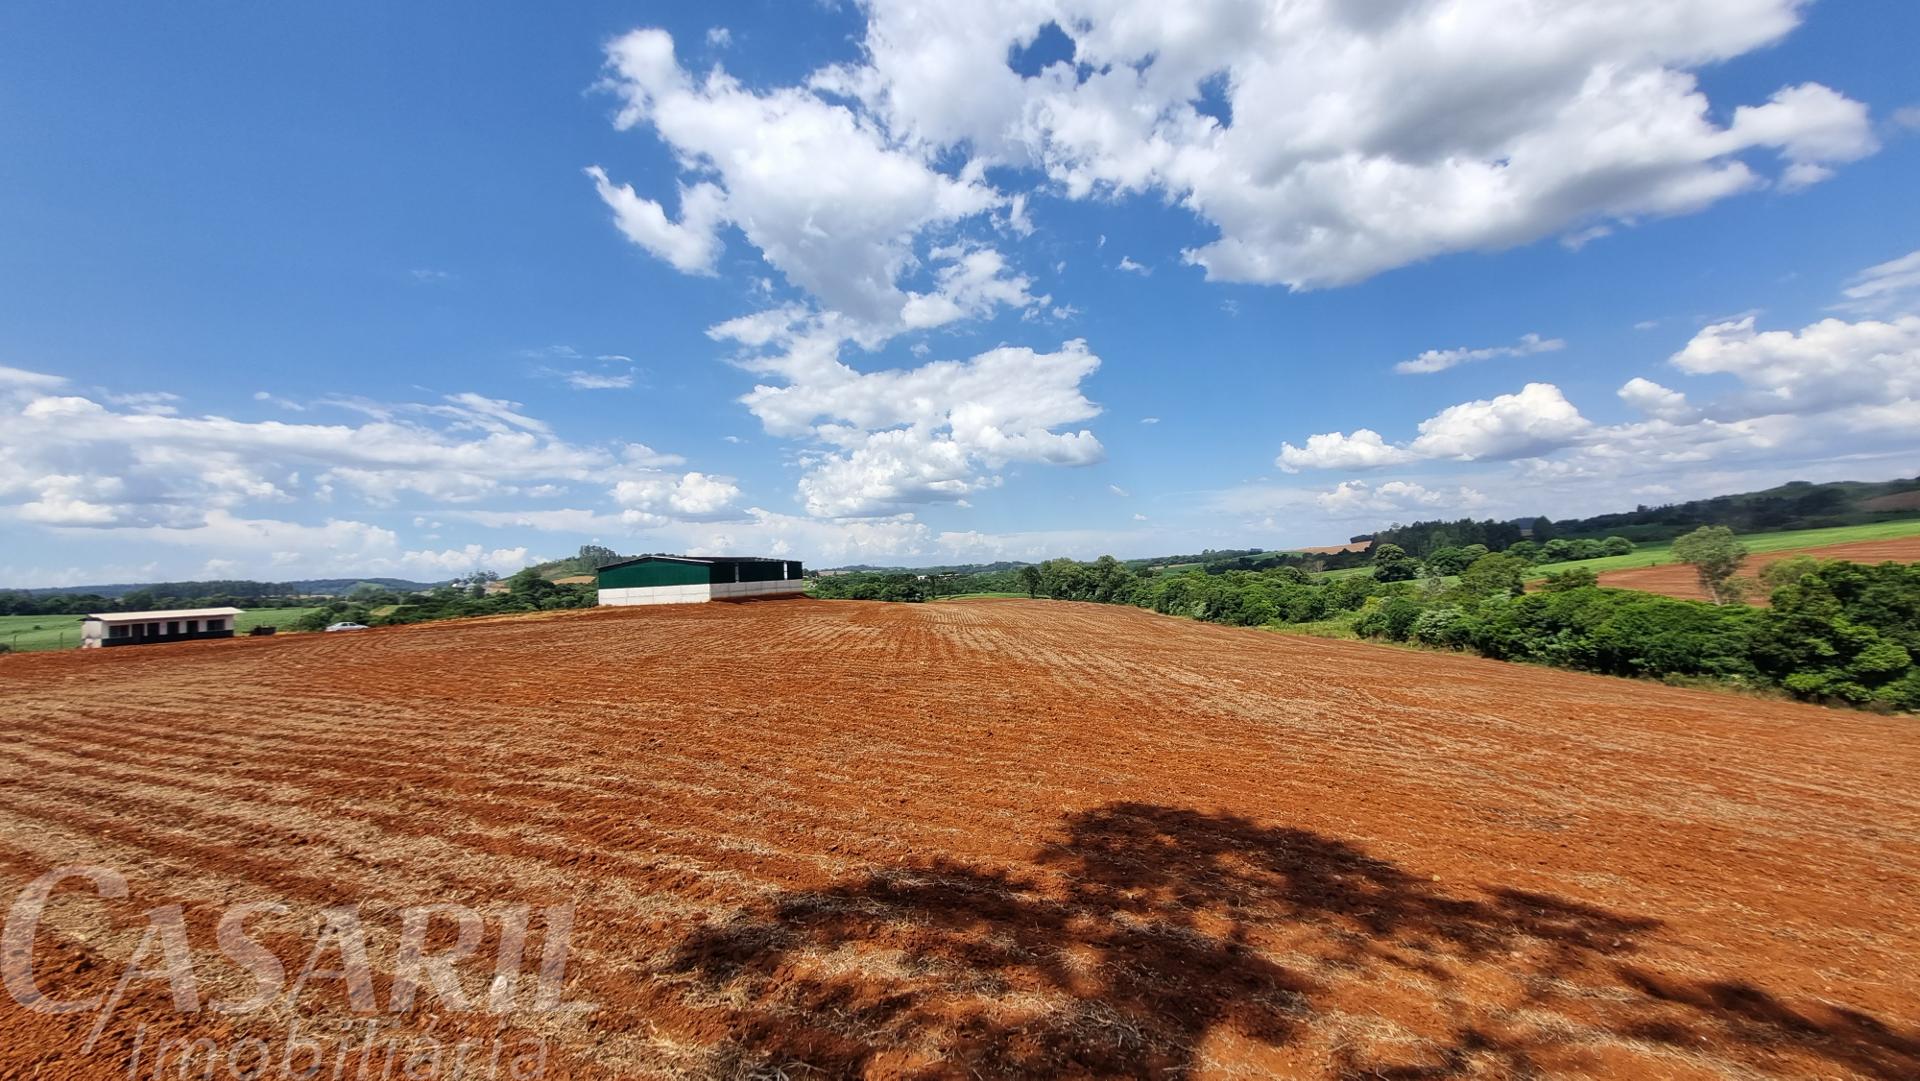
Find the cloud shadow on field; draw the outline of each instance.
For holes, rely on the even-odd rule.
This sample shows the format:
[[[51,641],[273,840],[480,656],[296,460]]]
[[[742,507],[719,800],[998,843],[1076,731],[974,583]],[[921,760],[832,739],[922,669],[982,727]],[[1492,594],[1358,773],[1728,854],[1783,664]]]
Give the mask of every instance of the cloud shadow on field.
[[[1825,1008],[1815,1017],[1741,982],[1677,980],[1641,971],[1631,961],[1660,923],[1519,889],[1454,891],[1336,838],[1229,815],[1125,802],[1068,816],[1062,836],[1020,870],[990,869],[938,858],[818,890],[789,892],[682,940],[671,967],[723,1013],[727,1039],[713,1050],[707,1072],[721,1077],[869,1074],[1186,1077],[1202,1067],[1203,1042],[1223,1037],[1279,1049],[1311,1038],[1325,1059],[1313,1067],[1333,1076],[1420,1078],[1541,1072],[1542,1055],[1613,1039],[1765,1069],[1790,1053],[1874,1078],[1920,1077],[1920,1042],[1863,1013]],[[1407,999],[1406,1016],[1426,1039],[1389,1057],[1337,1032],[1329,1008],[1354,993]],[[1367,1006],[1341,1002],[1348,1026]]]

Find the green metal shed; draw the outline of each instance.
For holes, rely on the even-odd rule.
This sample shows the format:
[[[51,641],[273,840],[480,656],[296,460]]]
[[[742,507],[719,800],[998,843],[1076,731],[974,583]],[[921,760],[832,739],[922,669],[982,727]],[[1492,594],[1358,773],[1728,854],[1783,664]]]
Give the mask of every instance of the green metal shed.
[[[764,557],[648,555],[601,567],[596,575],[599,605],[626,605],[698,602],[800,594],[803,588],[804,569],[801,562]]]

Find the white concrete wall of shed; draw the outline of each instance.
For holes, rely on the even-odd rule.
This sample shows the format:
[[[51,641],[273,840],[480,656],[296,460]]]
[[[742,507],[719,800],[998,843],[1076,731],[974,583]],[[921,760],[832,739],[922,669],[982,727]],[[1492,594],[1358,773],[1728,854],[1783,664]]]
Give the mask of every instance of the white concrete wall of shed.
[[[713,599],[733,599],[800,594],[803,590],[802,584],[794,580],[774,580],[770,581],[726,583],[712,585]]]
[[[598,589],[598,604],[604,606],[629,606],[653,604],[669,604],[702,603],[711,599],[711,587],[705,584],[691,585]]]
[[[637,605],[699,603],[715,600],[733,600],[759,597],[800,595],[803,590],[799,580],[775,580],[773,581],[601,589],[597,591],[597,603],[602,606],[633,606]]]

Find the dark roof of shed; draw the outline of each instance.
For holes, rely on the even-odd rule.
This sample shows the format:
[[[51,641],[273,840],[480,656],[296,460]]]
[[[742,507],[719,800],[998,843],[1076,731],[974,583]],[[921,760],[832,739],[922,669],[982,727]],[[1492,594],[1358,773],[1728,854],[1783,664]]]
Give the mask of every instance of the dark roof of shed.
[[[667,561],[706,564],[754,563],[763,562],[799,562],[775,557],[747,556],[713,556],[699,557],[659,554],[649,554],[601,566],[598,570],[603,570],[651,561]]]

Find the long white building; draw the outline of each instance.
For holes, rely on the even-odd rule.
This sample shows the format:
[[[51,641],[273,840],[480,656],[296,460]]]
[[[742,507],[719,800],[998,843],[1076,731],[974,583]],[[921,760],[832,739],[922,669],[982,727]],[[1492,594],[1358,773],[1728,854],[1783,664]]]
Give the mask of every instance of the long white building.
[[[233,637],[236,617],[243,611],[233,607],[90,614],[83,618],[81,648],[92,648]]]

